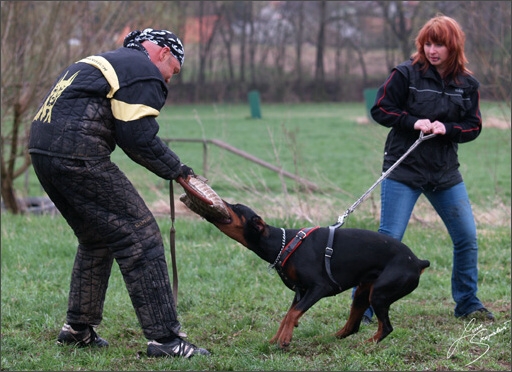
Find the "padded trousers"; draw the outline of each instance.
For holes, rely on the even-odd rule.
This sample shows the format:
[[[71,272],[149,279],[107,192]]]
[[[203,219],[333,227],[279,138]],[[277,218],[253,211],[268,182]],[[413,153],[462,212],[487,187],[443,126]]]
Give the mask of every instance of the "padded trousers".
[[[132,184],[118,167],[108,159],[87,161],[32,154],[32,161],[37,177],[46,192],[74,232],[78,240],[78,247],[72,271],[66,322],[97,325],[101,322],[108,283],[114,258],[118,264],[140,325],[147,339],[159,339],[179,333],[180,328],[172,293],[161,233],[154,217]]]

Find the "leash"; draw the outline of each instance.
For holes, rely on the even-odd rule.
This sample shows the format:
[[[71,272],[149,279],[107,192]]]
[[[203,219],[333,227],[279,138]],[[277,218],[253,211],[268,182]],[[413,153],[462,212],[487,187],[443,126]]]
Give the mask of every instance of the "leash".
[[[177,307],[178,287],[178,278],[176,258],[175,245],[175,232],[176,232],[174,223],[175,221],[175,210],[174,197],[173,182],[171,179],[169,182],[169,189],[170,211],[171,224],[170,233],[170,249],[172,265],[173,275],[173,290],[174,306]]]
[[[344,214],[339,216],[336,223],[330,226],[329,227],[329,233],[328,242],[325,251],[325,265],[327,273],[332,282],[336,284],[340,289],[341,287],[333,277],[330,268],[330,262],[333,252],[333,248],[332,248],[335,230],[343,225],[346,219],[368,196],[384,179],[388,177],[391,172],[423,141],[427,140],[436,136],[436,134],[423,135],[425,134],[421,131],[419,137],[411,146],[387,171],[383,173],[379,179],[350,207],[346,210]]]
[[[436,136],[436,134],[432,134],[426,135],[422,132],[420,132],[420,136],[402,156],[385,172],[381,176],[352,206],[346,210],[344,214],[338,217],[337,223],[333,225],[336,228],[341,227],[344,223],[345,219],[365,200],[368,196],[384,179],[388,177],[391,172],[422,142]]]
[[[169,191],[170,213],[171,222],[170,235],[170,249],[172,265],[173,275],[173,293],[174,303],[177,307],[178,289],[178,276],[176,259],[175,244],[175,208],[174,197],[173,182],[171,179],[169,182]],[[185,190],[192,194],[202,202],[208,205],[212,205],[214,203],[192,187],[182,176],[178,176],[175,181],[181,185]],[[184,335],[184,332],[179,334]]]

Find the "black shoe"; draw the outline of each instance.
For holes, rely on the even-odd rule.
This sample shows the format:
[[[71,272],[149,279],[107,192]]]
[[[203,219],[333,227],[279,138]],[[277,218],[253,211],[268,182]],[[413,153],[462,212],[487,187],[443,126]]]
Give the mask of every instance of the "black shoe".
[[[160,343],[154,340],[148,342],[147,351],[147,355],[150,357],[180,357],[189,358],[195,355],[210,355],[210,352],[205,349],[196,347],[196,346],[178,337],[177,338],[167,343]]]
[[[368,325],[372,323],[372,319],[366,315],[363,315],[362,320],[362,324],[364,325]]]
[[[92,326],[89,327],[82,331],[76,331],[68,324],[64,324],[58,336],[57,345],[63,345],[65,344],[70,345],[74,345],[78,347],[94,346],[95,347],[105,347],[109,346],[108,342],[97,335]]]
[[[492,312],[487,309],[484,307],[481,308],[475,311],[464,316],[462,317],[465,319],[473,319],[485,321],[495,321],[495,317]]]

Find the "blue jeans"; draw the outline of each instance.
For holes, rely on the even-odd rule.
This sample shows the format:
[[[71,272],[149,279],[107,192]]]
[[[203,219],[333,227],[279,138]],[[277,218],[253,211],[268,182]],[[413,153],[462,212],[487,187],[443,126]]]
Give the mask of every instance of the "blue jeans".
[[[440,216],[446,227],[453,243],[453,261],[451,283],[452,296],[456,304],[454,314],[457,317],[463,316],[484,307],[476,295],[477,291],[478,269],[477,264],[478,256],[477,233],[473,214],[467,191],[463,182],[445,190],[426,191],[426,190],[412,188],[402,183],[386,178],[381,185],[381,215],[379,232],[393,237],[401,241],[419,196],[423,193]]]
[[[477,291],[478,269],[477,265],[478,251],[476,227],[470,203],[464,183],[462,182],[446,190],[429,191],[412,188],[402,183],[385,178],[381,184],[381,215],[379,232],[393,237],[397,239],[402,240],[414,207],[420,195],[424,194],[441,218],[447,229],[453,243],[453,260],[451,284],[452,296],[456,304],[454,312],[455,317],[465,316],[474,311],[484,307],[476,295]],[[371,307],[366,310],[365,315],[371,318],[374,312]]]

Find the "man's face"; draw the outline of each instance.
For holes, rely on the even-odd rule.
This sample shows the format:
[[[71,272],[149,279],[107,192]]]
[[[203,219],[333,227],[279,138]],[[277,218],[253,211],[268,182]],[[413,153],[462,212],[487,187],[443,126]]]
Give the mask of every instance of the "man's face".
[[[161,49],[162,57],[162,61],[156,64],[162,75],[166,83],[169,83],[173,75],[177,74],[181,71],[181,66],[178,60],[174,57],[170,51],[169,47],[165,47]]]

